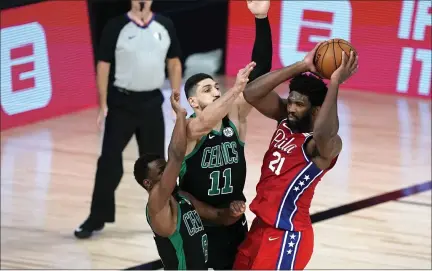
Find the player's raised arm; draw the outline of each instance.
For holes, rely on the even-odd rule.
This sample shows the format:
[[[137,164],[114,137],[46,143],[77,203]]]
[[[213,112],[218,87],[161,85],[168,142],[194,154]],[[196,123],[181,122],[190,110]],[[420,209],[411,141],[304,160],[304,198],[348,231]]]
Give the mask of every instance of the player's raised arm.
[[[268,17],[268,12],[270,5],[270,0],[255,0],[251,1],[247,1],[248,8],[255,17],[255,39],[252,54],[252,61],[256,62],[256,66],[249,76],[249,84],[259,77],[267,73],[271,70],[272,60],[272,40],[270,24]],[[245,101],[243,95],[240,95],[236,102],[238,106],[238,117],[240,122],[245,121],[252,108],[250,104]],[[234,119],[230,115],[230,119]]]
[[[203,202],[198,200],[190,194],[180,190],[180,194],[184,196],[189,200],[190,200],[198,212],[199,216],[212,222],[216,224],[225,225],[231,225],[238,221],[242,216],[246,209],[245,201],[232,201],[229,208],[216,208]]]
[[[338,135],[339,123],[337,109],[337,100],[339,85],[345,81],[357,71],[358,65],[358,56],[354,55],[352,50],[348,59],[346,55],[342,50],[342,65],[332,74],[327,94],[316,119],[313,131],[313,137],[319,156],[328,159],[332,159],[338,155],[341,149],[342,145],[341,139]]]
[[[249,79],[248,78],[251,72],[255,68],[255,63],[251,62],[238,72],[236,80],[234,86],[218,99],[204,108],[204,110],[195,118],[191,118],[187,125],[187,134],[189,140],[193,140],[197,139],[210,132],[213,128],[221,119],[227,115],[240,93],[242,93]]]
[[[180,94],[177,92],[173,92],[171,99],[171,103],[176,115],[176,120],[170,144],[168,148],[168,160],[162,176],[160,180],[150,192],[148,204],[150,215],[151,217],[155,215],[165,207],[167,206],[172,193],[175,189],[177,180],[185,154],[187,145],[186,130],[186,110],[180,106]]]
[[[286,118],[286,101],[281,98],[274,90],[279,85],[297,75],[309,71],[315,71],[314,65],[305,61],[307,58],[305,57],[305,59],[288,66],[268,73],[258,78],[254,81],[247,85],[243,94],[246,101],[256,108],[260,112],[264,115],[272,119],[279,121]],[[307,56],[312,56],[312,60],[317,49],[321,43],[318,43],[315,47]]]
[[[263,75],[271,70],[272,58],[272,41],[271,30],[269,21],[268,16],[268,12],[270,5],[270,0],[255,0],[253,1],[247,1],[248,7],[249,9],[255,17],[255,39],[253,48],[252,53],[252,59],[256,64],[256,66],[249,76],[249,83],[250,83],[260,76]]]
[[[287,67],[270,72],[258,78],[247,86],[243,94],[246,101],[249,103],[264,115],[272,119],[279,121],[286,117],[285,101],[275,92],[273,90],[280,84],[296,75],[307,71],[307,66],[301,61]]]

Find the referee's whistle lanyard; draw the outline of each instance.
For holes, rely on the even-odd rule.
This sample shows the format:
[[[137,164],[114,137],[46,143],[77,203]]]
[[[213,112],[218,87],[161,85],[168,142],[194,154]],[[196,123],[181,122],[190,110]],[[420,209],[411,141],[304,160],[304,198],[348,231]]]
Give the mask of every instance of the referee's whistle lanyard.
[[[141,16],[138,16],[132,12],[129,12],[129,18],[136,22],[139,25],[144,26],[148,24],[148,23],[151,19],[153,15],[154,14],[150,11],[149,15],[145,17],[148,17],[146,18],[141,18]],[[140,2],[140,7],[141,11],[140,11],[141,13],[144,7],[144,3]]]

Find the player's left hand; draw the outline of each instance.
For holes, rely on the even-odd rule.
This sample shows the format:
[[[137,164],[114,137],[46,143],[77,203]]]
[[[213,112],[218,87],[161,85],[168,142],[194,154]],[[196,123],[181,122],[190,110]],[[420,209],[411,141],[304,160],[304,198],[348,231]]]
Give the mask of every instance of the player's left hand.
[[[243,201],[232,201],[230,205],[230,215],[234,217],[237,217],[241,215],[245,212],[246,208],[245,202]]]
[[[254,14],[256,18],[263,18],[267,17],[270,5],[270,0],[247,0],[247,5],[252,14]]]
[[[173,91],[170,98],[171,104],[173,109],[177,116],[180,114],[182,115],[186,115],[187,113],[186,109],[181,106],[180,101],[180,93],[176,91]]]
[[[331,76],[331,81],[335,81],[339,84],[341,84],[344,82],[357,72],[358,68],[358,55],[357,55],[352,51],[350,51],[350,53],[349,58],[347,55],[343,50],[342,53],[342,62],[338,69],[334,71],[332,75]]]

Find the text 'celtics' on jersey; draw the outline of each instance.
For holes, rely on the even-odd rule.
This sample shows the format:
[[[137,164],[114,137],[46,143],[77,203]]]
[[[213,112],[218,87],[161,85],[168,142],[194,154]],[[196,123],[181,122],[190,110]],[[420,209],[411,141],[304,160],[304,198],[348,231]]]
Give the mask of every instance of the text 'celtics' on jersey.
[[[165,270],[186,270],[191,269],[195,270],[199,269],[202,270],[207,269],[206,263],[208,258],[208,239],[206,234],[200,217],[194,207],[188,199],[176,193],[173,195],[176,200],[178,209],[177,214],[177,221],[176,230],[170,237],[162,237],[153,232],[154,234],[154,239]],[[146,214],[149,225],[151,225],[147,206],[146,210]]]
[[[222,121],[222,125],[219,131],[214,130],[201,138],[192,152],[186,156],[183,162],[179,178],[179,184],[181,189],[191,194],[199,200],[215,207],[221,208],[228,207],[231,202],[235,200],[241,200],[245,201],[243,190],[245,184],[246,172],[246,164],[244,152],[244,143],[240,140],[238,132],[235,125],[226,116]]]

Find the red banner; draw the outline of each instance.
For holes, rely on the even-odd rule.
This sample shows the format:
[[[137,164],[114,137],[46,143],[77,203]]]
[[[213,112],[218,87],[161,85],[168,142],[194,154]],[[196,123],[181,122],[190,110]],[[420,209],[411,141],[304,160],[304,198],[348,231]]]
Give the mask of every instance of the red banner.
[[[1,130],[22,125],[79,110],[97,104],[97,97],[91,38],[86,1],[48,1],[40,3],[1,11]]]
[[[345,88],[382,93],[404,95],[414,97],[431,98],[431,1],[416,1],[410,0],[398,1],[370,1],[338,0],[336,1],[272,1],[269,16],[271,24],[274,48],[273,69],[282,68],[302,59],[304,55],[318,42],[333,38],[341,38],[351,42],[358,52],[360,69],[357,74],[344,85]],[[255,35],[254,19],[243,1],[230,1],[229,8],[229,24],[226,66],[227,75],[235,75],[251,58],[251,53]]]

